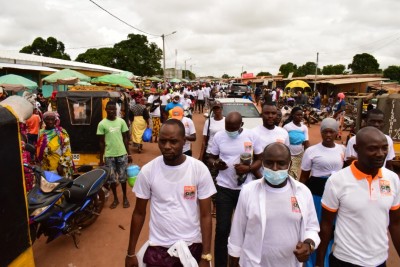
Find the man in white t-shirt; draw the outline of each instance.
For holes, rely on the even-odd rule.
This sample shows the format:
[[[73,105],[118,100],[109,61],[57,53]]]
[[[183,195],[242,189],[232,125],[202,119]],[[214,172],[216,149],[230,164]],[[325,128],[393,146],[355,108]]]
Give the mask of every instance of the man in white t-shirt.
[[[194,124],[192,120],[184,116],[184,111],[182,107],[175,107],[170,111],[171,117],[171,118],[176,119],[182,121],[183,124],[185,128],[185,137],[186,141],[184,146],[183,149],[183,154],[187,155],[188,156],[192,156],[191,143],[196,141],[196,130]]]
[[[290,152],[287,146],[281,143],[272,143],[265,148],[263,155],[263,178],[249,183],[242,188],[233,220],[228,247],[230,258],[230,267],[247,266],[261,267],[270,266],[300,267],[308,258],[311,253],[318,245],[320,241],[318,234],[319,226],[311,192],[306,186],[289,176],[288,171],[291,160]]]
[[[334,222],[335,222],[334,237],[335,247],[333,252],[330,256],[330,266],[384,266],[388,256],[389,243],[388,230],[398,254],[400,254],[400,183],[397,174],[383,167],[388,151],[388,142],[383,133],[376,128],[368,126],[357,132],[355,149],[358,154],[358,159],[349,166],[331,175],[326,184],[321,203],[323,208],[321,226],[321,243],[317,253],[317,266],[323,266],[323,261],[327,246],[332,234]]]
[[[274,105],[276,105],[277,99],[277,94],[276,89],[273,89],[270,94],[271,94],[271,100]]]
[[[215,261],[214,266],[227,266],[227,245],[233,212],[236,206],[242,184],[261,177],[260,173],[262,148],[256,135],[250,130],[242,128],[243,124],[241,115],[237,112],[230,112],[225,119],[225,131],[220,131],[215,134],[212,146],[210,153],[209,164],[220,170],[216,179],[218,192],[216,198],[216,218],[215,255]],[[247,162],[242,162],[245,155],[251,156],[247,160]]]
[[[288,146],[290,145],[288,132],[284,129],[278,126],[275,126],[275,122],[277,115],[277,111],[278,111],[276,106],[271,104],[264,104],[262,108],[262,113],[263,125],[258,126],[251,130],[259,136],[261,145],[263,149],[268,145],[272,143],[277,142],[282,143]]]
[[[200,112],[198,113],[203,113],[204,106],[205,102],[205,94],[204,85],[203,87],[197,90],[197,97],[196,102],[197,110]]]
[[[372,109],[367,112],[366,121],[366,126],[371,126],[376,128],[382,132],[384,125],[384,114],[381,110],[377,109]],[[346,166],[350,165],[352,161],[357,160],[357,153],[354,149],[356,138],[354,135],[353,137],[349,139],[346,149],[345,154],[345,160]],[[387,169],[393,170],[392,161],[395,156],[394,147],[392,139],[387,135],[385,135],[387,139],[388,143],[388,153],[385,161],[385,165]]]
[[[212,222],[211,211],[211,197],[216,191],[210,174],[206,166],[196,159],[183,155],[182,151],[185,141],[185,130],[183,125],[179,120],[169,119],[161,127],[158,145],[162,155],[149,162],[144,166],[139,174],[133,190],[136,195],[136,205],[132,216],[131,229],[128,249],[125,262],[128,267],[138,266],[138,260],[135,253],[138,239],[146,217],[147,203],[150,199],[149,246],[144,254],[143,262],[150,266],[171,266],[179,266],[179,258],[170,256],[166,250],[181,240],[187,244],[192,255],[201,267],[210,266],[211,256]],[[186,254],[183,256],[191,256]]]

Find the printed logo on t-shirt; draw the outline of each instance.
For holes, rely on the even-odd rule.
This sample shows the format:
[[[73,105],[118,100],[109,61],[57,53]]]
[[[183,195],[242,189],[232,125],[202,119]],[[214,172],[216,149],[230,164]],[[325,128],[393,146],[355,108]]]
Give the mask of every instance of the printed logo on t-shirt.
[[[196,186],[184,186],[184,199],[190,200],[194,200],[195,199],[196,191]]]
[[[291,200],[292,212],[296,213],[300,213],[300,208],[297,201],[296,197],[291,197]]]
[[[252,153],[253,151],[253,147],[252,142],[244,142],[244,152],[247,153]]]
[[[119,132],[121,131],[119,126],[115,127],[111,127],[110,125],[109,130],[110,133]]]
[[[380,180],[380,189],[381,195],[386,196],[391,196],[391,192],[390,181],[382,180]]]

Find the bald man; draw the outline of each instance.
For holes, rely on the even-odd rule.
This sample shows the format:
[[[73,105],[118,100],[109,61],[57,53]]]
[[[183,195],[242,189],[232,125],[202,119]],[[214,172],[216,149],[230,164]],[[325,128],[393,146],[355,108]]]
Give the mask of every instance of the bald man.
[[[301,267],[303,262],[307,261],[311,253],[319,243],[319,226],[311,192],[306,186],[289,176],[288,171],[291,160],[290,149],[282,143],[273,143],[264,148],[263,159],[263,178],[249,183],[242,189],[233,220],[228,247],[230,258],[230,267],[244,266],[265,267],[272,266]]]
[[[216,208],[216,217],[215,256],[215,267],[226,267],[228,259],[227,246],[233,212],[236,206],[242,185],[251,181],[262,176],[259,172],[261,166],[262,148],[259,140],[256,134],[249,130],[243,128],[242,116],[237,112],[230,112],[225,119],[225,131],[220,131],[215,134],[210,153],[209,164],[219,170],[219,174],[216,178],[217,185]],[[242,164],[240,157],[246,153],[250,156],[250,164]]]
[[[400,186],[398,175],[383,166],[388,152],[388,144],[387,139],[381,131],[374,127],[369,126],[362,129],[357,133],[354,148],[358,155],[358,160],[352,162],[350,166],[333,174],[327,181],[322,199],[321,243],[317,253],[317,266],[323,266],[324,255],[333,230],[333,224],[336,218],[336,224],[334,232],[335,248],[330,257],[329,263],[331,267],[340,266],[385,266],[388,255],[389,242],[387,232],[388,228],[398,254],[400,254]]]

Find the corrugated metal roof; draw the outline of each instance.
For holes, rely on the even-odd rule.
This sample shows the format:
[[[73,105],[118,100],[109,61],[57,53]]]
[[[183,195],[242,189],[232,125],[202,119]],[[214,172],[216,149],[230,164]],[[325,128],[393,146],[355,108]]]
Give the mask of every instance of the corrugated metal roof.
[[[0,63],[0,68],[12,68],[16,69],[33,70],[42,71],[55,72],[59,70],[57,69],[52,68],[36,65],[28,65],[18,64],[4,63]]]
[[[364,83],[376,81],[390,80],[386,78],[374,77],[376,78],[357,78],[339,79],[334,79],[318,81],[316,82],[323,84],[323,83],[327,83],[335,85],[347,84],[358,83]]]
[[[37,66],[39,62],[41,66],[47,67],[63,69],[64,68],[68,68],[78,70],[84,70],[102,72],[107,73],[111,73],[122,72],[123,70],[107,67],[99,65],[79,62],[47,57],[40,56],[29,54],[20,53],[5,51],[0,51],[0,62],[12,64],[19,64],[30,65],[30,63]]]

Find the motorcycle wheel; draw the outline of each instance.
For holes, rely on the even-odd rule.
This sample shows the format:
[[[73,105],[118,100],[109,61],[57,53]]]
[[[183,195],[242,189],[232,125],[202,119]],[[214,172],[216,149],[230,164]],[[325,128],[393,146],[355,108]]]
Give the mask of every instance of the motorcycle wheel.
[[[86,208],[83,212],[82,217],[80,218],[76,218],[75,221],[78,225],[79,227],[84,228],[88,227],[96,221],[104,206],[105,200],[105,194],[104,192],[101,188],[93,198],[92,201]]]

